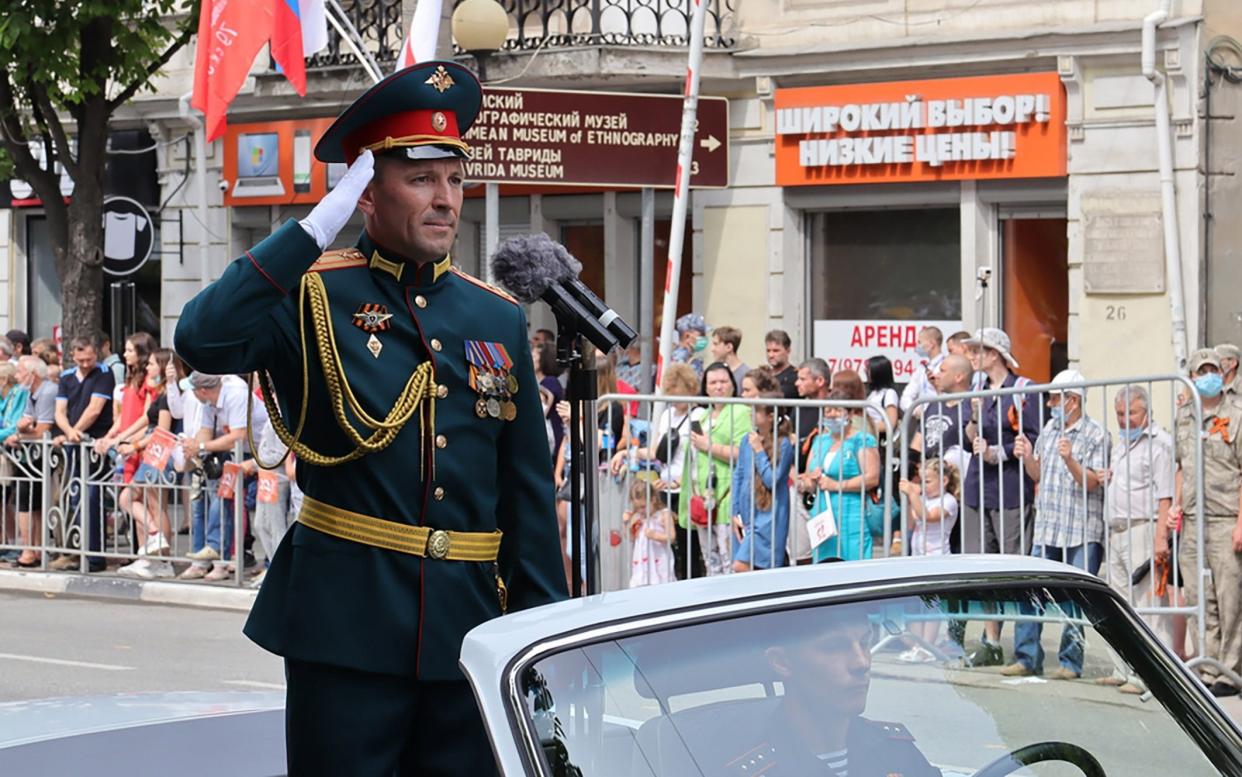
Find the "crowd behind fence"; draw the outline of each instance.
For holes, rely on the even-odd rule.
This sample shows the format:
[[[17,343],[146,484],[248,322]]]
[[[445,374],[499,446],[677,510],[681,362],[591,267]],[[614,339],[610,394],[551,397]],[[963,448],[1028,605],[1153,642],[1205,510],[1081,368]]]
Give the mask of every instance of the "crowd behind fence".
[[[1193,382],[1180,375],[1094,382],[1078,378],[1040,385],[1021,380],[1006,388],[924,396],[911,405],[896,428],[876,406],[863,401],[613,394],[600,397],[601,417],[611,402],[630,409],[630,446],[624,450],[600,449],[596,542],[599,586],[607,591],[679,579],[820,562],[909,555],[1009,552],[1058,559],[1104,578],[1182,658],[1242,685],[1233,656],[1221,656],[1222,639],[1211,635],[1202,592],[1213,584],[1202,540],[1184,548],[1186,537],[1204,537],[1204,409]],[[969,653],[960,626],[928,642],[935,656]],[[999,623],[987,626],[972,657],[987,662],[987,649],[1002,655]],[[1016,634],[1013,674],[1035,674],[1042,668],[1021,666],[1030,634]],[[1179,462],[1175,440],[1179,415],[1191,433],[1186,460]],[[709,442],[707,447],[687,428],[697,424]],[[1118,661],[1118,686],[1131,680]]]
[[[925,396],[912,403],[899,424],[869,401],[839,398],[792,400],[776,397],[603,395],[598,404],[601,419],[618,403],[628,418],[628,446],[596,425],[598,508],[591,535],[601,590],[836,560],[976,552],[1014,552],[1058,558],[1105,578],[1176,652],[1242,684],[1234,657],[1218,655],[1223,640],[1210,634],[1202,591],[1213,584],[1201,540],[1184,553],[1185,537],[1204,538],[1204,435],[1196,431],[1180,464],[1174,441],[1179,414],[1202,431],[1204,408],[1193,383],[1183,377],[1163,376],[1119,381],[1074,380]],[[118,457],[88,441],[57,444],[47,436],[6,446],[0,464],[0,551],[36,552],[31,569],[93,571],[110,560],[145,564],[143,577],[173,577],[175,565],[229,564],[216,580],[243,586],[259,478],[245,476],[234,463],[245,459],[240,440],[231,455],[198,461],[147,450],[138,472],[126,483]],[[921,641],[935,658],[968,651],[961,626],[942,636],[935,622]],[[999,650],[999,622],[985,625],[979,644]],[[1187,640],[1186,617],[1196,626]]]

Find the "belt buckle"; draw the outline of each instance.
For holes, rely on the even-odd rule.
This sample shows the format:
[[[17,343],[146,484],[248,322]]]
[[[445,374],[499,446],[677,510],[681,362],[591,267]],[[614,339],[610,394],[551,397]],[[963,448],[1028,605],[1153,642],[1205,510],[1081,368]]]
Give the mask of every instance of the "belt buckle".
[[[428,557],[437,560],[442,560],[447,557],[450,550],[451,541],[448,532],[443,530],[435,530],[430,533],[428,538],[426,550]]]

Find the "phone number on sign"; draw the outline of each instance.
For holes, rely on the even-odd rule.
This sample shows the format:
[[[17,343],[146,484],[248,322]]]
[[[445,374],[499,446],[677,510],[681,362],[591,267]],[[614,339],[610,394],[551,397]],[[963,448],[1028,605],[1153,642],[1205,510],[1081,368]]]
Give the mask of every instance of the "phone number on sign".
[[[918,369],[925,369],[925,363],[920,360],[912,359],[904,359],[892,361],[894,379],[898,382],[908,382]],[[826,359],[830,369],[834,373],[845,370],[852,370],[857,372],[865,378],[866,374],[866,359],[842,357]]]

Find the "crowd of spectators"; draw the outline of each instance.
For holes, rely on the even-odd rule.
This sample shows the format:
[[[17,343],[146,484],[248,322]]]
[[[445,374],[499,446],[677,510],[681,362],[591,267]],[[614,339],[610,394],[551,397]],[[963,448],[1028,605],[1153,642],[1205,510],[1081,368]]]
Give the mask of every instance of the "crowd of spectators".
[[[1136,606],[1183,605],[1205,597],[1207,644],[1189,645],[1184,617],[1146,615],[1155,632],[1184,657],[1195,650],[1242,670],[1242,385],[1237,347],[1198,350],[1187,365],[1199,402],[1182,394],[1173,431],[1155,422],[1149,388],[1132,384],[1115,393],[1115,420],[1090,416],[1084,375],[1064,369],[1041,394],[1029,391],[1006,333],[994,327],[948,335],[930,326],[917,335],[919,368],[902,387],[882,354],[866,360],[865,373],[831,369],[822,358],[792,364],[790,335],[777,329],[764,335],[765,364],[751,368],[740,359],[743,331],[690,314],[677,320],[678,345],[659,379],[665,412],[616,397],[649,392],[639,348],[596,356],[599,405],[582,432],[598,454],[601,480],[617,484],[619,518],[630,547],[629,585],[882,555],[1024,554],[1063,561],[1104,577]],[[64,371],[56,345],[15,331],[0,339],[0,425],[4,560],[19,567],[114,572],[132,577],[222,581],[243,573],[260,585],[264,566],[300,508],[294,460],[277,438],[257,389],[239,377],[196,374],[144,332],[129,336],[116,354],[107,339],[70,341]],[[998,665],[1003,675],[1074,679],[1083,675],[1082,632],[1071,624],[1063,629],[1056,667],[1046,672],[1038,620],[1019,621],[1007,657],[1001,620],[991,619],[968,651],[961,622],[944,634],[929,624],[901,656],[908,661],[934,660],[929,643],[973,666]],[[572,578],[568,537],[572,478],[568,397],[552,331],[532,334],[532,360],[546,421],[567,582]],[[68,482],[69,517],[47,544],[64,552],[41,557],[46,480],[33,474],[28,444],[47,439],[64,450],[52,489]],[[1135,694],[1144,690],[1119,657],[1112,675],[1096,681]],[[1196,442],[1203,437],[1203,535],[1196,524]],[[1228,676],[1200,670],[1218,696],[1237,693]],[[911,428],[906,471],[900,468],[899,426],[908,415]],[[956,395],[988,389],[1010,393],[959,400]],[[1196,574],[1200,544],[1211,574]],[[788,406],[789,399],[813,400],[818,405]]]
[[[905,386],[895,384],[891,362],[881,354],[867,360],[865,373],[832,369],[819,357],[792,366],[789,334],[778,330],[765,335],[766,366],[749,367],[738,358],[743,332],[732,326],[708,327],[702,316],[692,313],[677,320],[678,343],[660,386],[669,398],[699,398],[670,404],[647,428],[651,407],[600,426],[601,469],[631,485],[626,523],[667,510],[674,519],[673,533],[657,530],[633,544],[631,585],[789,565],[902,554],[1009,553],[1059,560],[1103,576],[1137,607],[1182,606],[1200,593],[1180,587],[1196,567],[1195,542],[1209,543],[1208,645],[1188,646],[1185,617],[1145,615],[1155,631],[1183,657],[1194,649],[1242,670],[1242,510],[1242,443],[1233,432],[1242,424],[1242,384],[1237,376],[1238,350],[1229,344],[1200,352],[1187,365],[1204,409],[1207,536],[1200,541],[1182,517],[1193,509],[1193,405],[1181,396],[1176,438],[1154,421],[1150,389],[1137,385],[1114,388],[1116,419],[1094,419],[1088,412],[1086,377],[1074,370],[1061,370],[1043,392],[1029,391],[1007,334],[996,327],[947,335],[933,326],[918,332],[919,367]],[[1083,676],[1083,635],[1074,625],[1064,627],[1055,667],[1046,672],[1038,619],[1022,619],[1008,651],[1002,645],[1002,620],[985,620],[979,637],[967,651],[964,623],[951,623],[947,635],[928,623],[919,638],[970,666],[997,666],[1005,677],[1041,675],[1065,681]],[[1144,690],[1118,657],[1114,674],[1094,681],[1134,694]],[[907,471],[901,471],[898,431],[907,414],[912,416]],[[1202,672],[1217,695],[1236,693],[1227,676]],[[829,401],[820,407],[766,406],[764,398]],[[932,653],[917,643],[901,654],[906,661],[935,660]],[[1009,394],[960,400],[952,395],[1005,389]],[[736,395],[752,400],[746,406],[719,401]],[[638,376],[633,354],[621,360]],[[559,508],[569,513],[565,489]],[[656,558],[662,574],[649,573]]]
[[[299,506],[292,454],[276,470],[261,469],[250,448],[250,425],[262,460],[271,463],[284,455],[258,393],[239,377],[188,373],[185,363],[143,331],[127,337],[120,354],[113,352],[108,337],[73,339],[65,350],[72,366],[63,370],[55,341],[31,339],[15,330],[0,339],[0,427],[6,455],[0,464],[0,491],[5,519],[0,544],[21,549],[4,551],[2,559],[18,567],[115,573],[145,579],[168,578],[226,580],[236,575],[235,519],[242,517],[243,564],[254,585],[260,584],[264,567],[255,551],[270,559]],[[40,448],[46,441],[65,451],[52,475],[53,500],[64,494],[67,520],[44,528],[45,482]],[[44,535],[48,546],[62,551],[43,559]],[[175,568],[172,557],[192,560]]]

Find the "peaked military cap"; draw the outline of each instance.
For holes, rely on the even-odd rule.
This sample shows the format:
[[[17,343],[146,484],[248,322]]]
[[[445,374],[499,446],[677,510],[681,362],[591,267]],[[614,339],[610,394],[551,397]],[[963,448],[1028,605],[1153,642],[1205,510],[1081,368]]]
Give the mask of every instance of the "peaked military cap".
[[[396,72],[373,86],[350,105],[325,132],[315,148],[315,157],[323,162],[351,162],[367,148],[378,154],[397,149],[404,159],[430,159],[456,157],[469,159],[469,147],[463,139],[479,113],[482,99],[482,87],[475,75],[466,68],[452,61],[428,61]]]

